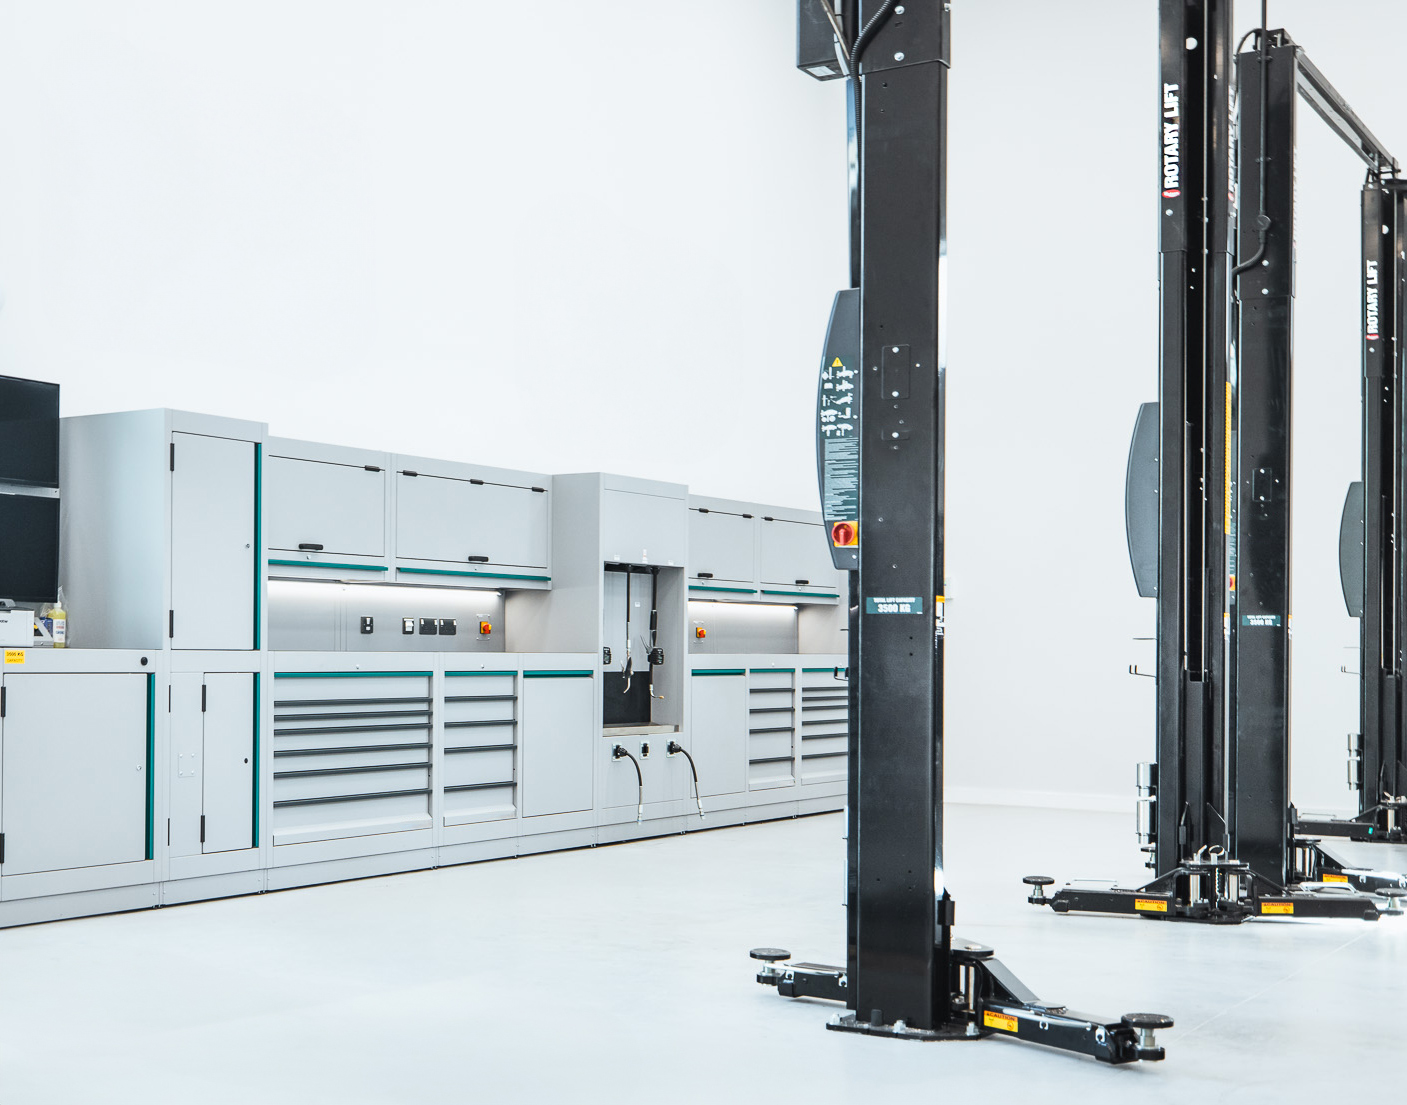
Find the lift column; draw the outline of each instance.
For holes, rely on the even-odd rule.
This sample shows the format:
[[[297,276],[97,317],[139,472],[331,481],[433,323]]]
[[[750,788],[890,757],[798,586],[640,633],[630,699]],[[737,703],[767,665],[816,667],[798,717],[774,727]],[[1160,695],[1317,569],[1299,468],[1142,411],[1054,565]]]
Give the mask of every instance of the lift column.
[[[952,984],[949,959],[952,904],[945,887],[942,838],[944,413],[942,343],[946,240],[945,201],[948,15],[944,3],[916,3],[890,18],[863,52],[859,118],[861,237],[861,450],[858,675],[857,805],[853,811],[856,947],[853,1009],[861,1019],[933,1030],[946,1020]],[[876,0],[861,4],[862,25],[884,6]]]
[[[1360,622],[1361,712],[1360,816],[1371,819],[1380,832],[1389,827],[1377,808],[1385,794],[1399,795],[1406,780],[1399,774],[1405,754],[1402,739],[1402,629],[1404,614],[1404,571],[1400,524],[1403,507],[1405,414],[1401,384],[1403,256],[1407,243],[1403,207],[1407,197],[1403,182],[1371,177],[1363,191],[1363,275],[1364,300],[1363,393],[1363,602]]]
[[[1162,94],[1160,109],[1160,293],[1161,299],[1157,711],[1157,797],[1154,844],[1156,873],[1165,875],[1199,847],[1224,841],[1222,752],[1226,695],[1224,649],[1227,579],[1228,306],[1231,239],[1229,89],[1232,0],[1161,0],[1160,27]]]
[[[1259,250],[1257,220],[1262,213],[1270,218],[1263,258],[1238,277],[1237,483],[1234,592],[1231,639],[1236,709],[1228,759],[1230,821],[1235,856],[1263,878],[1284,884],[1289,871],[1289,821],[1291,550],[1292,307],[1294,294],[1294,165],[1297,83],[1297,47],[1279,44],[1278,32],[1271,32],[1265,72],[1267,92],[1263,122],[1261,110],[1262,64],[1255,51],[1237,57],[1241,120],[1237,189],[1241,207],[1238,256],[1252,258]]]

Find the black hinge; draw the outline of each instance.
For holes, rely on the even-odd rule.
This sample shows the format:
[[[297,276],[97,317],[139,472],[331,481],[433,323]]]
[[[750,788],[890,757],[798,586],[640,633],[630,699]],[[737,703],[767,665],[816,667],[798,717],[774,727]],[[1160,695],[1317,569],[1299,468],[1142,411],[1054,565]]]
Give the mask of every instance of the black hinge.
[[[753,519],[754,515],[747,513],[745,513],[740,516],[745,519]]]
[[[534,486],[529,489],[535,493],[546,493],[546,489],[542,487]]]
[[[0,718],[6,717],[6,697],[7,689],[4,685],[0,684]]]
[[[371,472],[382,472],[383,470],[380,466],[372,465],[364,465],[364,470]]]
[[[206,713],[207,707],[207,693],[208,689],[207,685],[202,684],[201,711]]]
[[[172,702],[173,696],[172,687],[170,683],[168,683],[168,713],[172,712]]]
[[[472,485],[483,486],[485,482],[483,479],[471,478],[468,482]]]
[[[168,613],[168,635],[169,639],[174,639],[174,610],[170,610]]]
[[[3,865],[5,861],[5,834],[0,832],[0,865]]]
[[[703,514],[711,513],[710,508],[696,508],[698,513]]]
[[[206,841],[206,816],[202,814],[200,820],[200,833],[199,842],[203,845]]]
[[[771,516],[763,516],[763,520],[769,522],[775,521],[775,518]]]
[[[174,472],[175,468],[175,444],[173,441],[169,447],[169,463],[170,471]]]
[[[167,839],[166,843],[169,848],[171,841],[171,820],[172,819],[168,818],[167,827]]]
[[[403,470],[401,474],[408,477],[416,477],[420,474],[416,471],[412,470]]]

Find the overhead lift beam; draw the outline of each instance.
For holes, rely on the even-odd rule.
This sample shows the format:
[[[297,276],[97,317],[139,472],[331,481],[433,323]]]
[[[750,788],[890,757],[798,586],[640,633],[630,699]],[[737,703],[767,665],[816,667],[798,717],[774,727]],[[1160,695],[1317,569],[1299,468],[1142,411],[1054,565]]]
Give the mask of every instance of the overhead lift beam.
[[[851,804],[849,810],[848,953],[846,967],[794,962],[784,949],[756,948],[751,955],[764,963],[756,979],[787,997],[818,997],[842,1002],[850,1012],[831,1018],[831,1029],[914,1040],[976,1039],[995,1034],[1068,1050],[1116,1064],[1164,1058],[1153,1033],[1173,1022],[1158,1013],[1097,1019],[1039,999],[983,946],[953,936],[954,902],[947,884],[943,839],[943,619],[946,230],[946,120],[950,30],[949,5],[935,0],[864,0],[827,13],[827,0],[799,0],[799,67],[823,79],[851,74],[852,147],[858,149],[859,287],[837,296],[821,372],[821,480],[835,563],[852,568],[858,535],[858,584],[852,616]],[[829,449],[842,422],[855,424],[853,402],[835,398],[858,381],[858,511],[846,518],[840,486],[856,472],[844,449]]]

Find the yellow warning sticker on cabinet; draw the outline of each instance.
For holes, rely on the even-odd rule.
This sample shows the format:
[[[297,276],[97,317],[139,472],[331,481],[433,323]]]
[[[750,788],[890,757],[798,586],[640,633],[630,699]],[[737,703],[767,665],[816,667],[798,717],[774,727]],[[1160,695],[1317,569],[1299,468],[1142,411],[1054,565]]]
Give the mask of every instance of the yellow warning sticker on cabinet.
[[[1168,902],[1161,900],[1135,898],[1135,909],[1139,911],[1143,911],[1165,913],[1168,911]]]
[[[1322,883],[1329,883],[1346,884],[1350,881],[1346,875],[1333,873],[1324,873],[1321,878]]]
[[[26,661],[26,652],[22,649],[6,649],[4,659],[5,665],[23,665]]]
[[[1017,1018],[988,1010],[984,1010],[983,1019],[984,1026],[1014,1033],[1018,1031],[1018,1022]]]
[[[1290,902],[1264,902],[1260,902],[1262,914],[1275,914],[1290,915],[1294,913],[1294,904]]]

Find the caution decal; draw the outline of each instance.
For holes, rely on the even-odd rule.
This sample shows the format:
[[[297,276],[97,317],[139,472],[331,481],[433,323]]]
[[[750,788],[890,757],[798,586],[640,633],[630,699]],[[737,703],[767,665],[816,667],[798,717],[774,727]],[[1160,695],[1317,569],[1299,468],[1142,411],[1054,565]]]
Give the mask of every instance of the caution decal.
[[[23,665],[26,661],[26,654],[24,649],[6,649],[4,661],[5,665]]]
[[[1272,902],[1264,901],[1260,903],[1261,907],[1261,914],[1266,915],[1292,915],[1294,912],[1294,904],[1291,902]]]
[[[1326,873],[1322,875],[1321,881],[1326,884],[1331,883],[1346,884],[1350,881],[1346,875],[1334,873]]]
[[[1017,1018],[988,1010],[984,1010],[983,1019],[984,1026],[1014,1033],[1018,1031],[1018,1022]]]
[[[1135,898],[1135,909],[1139,911],[1165,913],[1169,910],[1167,901],[1152,899],[1139,899]]]

